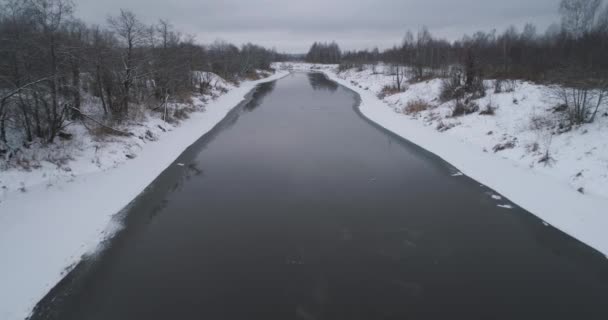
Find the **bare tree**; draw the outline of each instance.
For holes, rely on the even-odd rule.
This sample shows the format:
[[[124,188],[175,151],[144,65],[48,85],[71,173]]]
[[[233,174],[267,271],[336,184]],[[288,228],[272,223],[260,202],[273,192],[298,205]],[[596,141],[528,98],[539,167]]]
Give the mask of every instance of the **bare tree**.
[[[225,42],[218,46],[204,46],[196,43],[193,37],[185,38],[166,21],[162,20],[154,27],[142,24],[132,12],[123,10],[116,16],[108,19],[110,28],[90,26],[72,17],[73,3],[68,0],[0,0],[0,152],[5,152],[10,143],[10,148],[20,148],[36,140],[51,143],[57,135],[70,136],[64,129],[72,123],[81,122],[105,128],[112,128],[111,121],[126,119],[128,110],[136,106],[143,111],[145,107],[155,111],[158,102],[166,102],[169,95],[176,100],[187,99],[198,84],[201,92],[206,93],[200,75],[205,74],[208,80],[213,78],[209,72],[221,73],[224,78],[236,80],[254,69],[267,68],[277,53],[255,45],[244,46],[242,50]],[[80,108],[84,96],[93,103],[86,111]],[[99,110],[92,108],[98,100]],[[108,130],[114,135],[118,130]]]
[[[49,125],[48,140],[52,142],[62,126],[67,109],[65,106],[60,110],[59,92],[60,66],[63,43],[59,39],[60,28],[64,27],[66,22],[72,19],[73,3],[68,0],[30,0],[29,4],[31,12],[35,22],[42,31],[46,44],[46,49],[45,54],[48,60],[49,65],[51,105],[50,108],[45,108],[47,121]]]
[[[405,67],[396,64],[392,66],[393,79],[394,78],[395,89],[400,92],[404,90],[404,85],[406,80],[406,76]]]
[[[430,66],[432,69],[433,63],[433,50],[431,47],[432,41],[432,37],[427,27],[422,27],[424,28],[420,29],[417,35],[415,46],[414,69],[415,75],[418,80],[422,80],[425,76],[424,72],[426,66]]]
[[[596,15],[603,0],[562,0],[559,9],[562,16],[562,27],[567,33],[576,38],[579,38],[589,31],[594,27]]]
[[[71,85],[70,90],[72,94],[72,119],[76,119],[80,116],[81,98],[81,94],[80,90],[81,84],[81,66],[84,59],[85,49],[85,44],[84,39],[88,31],[86,25],[80,21],[73,21],[67,25],[66,33],[67,33],[68,48],[65,50],[69,67],[71,74]]]
[[[601,33],[608,33],[608,4],[606,4],[599,14],[598,13],[596,24],[596,30]]]
[[[132,85],[137,73],[137,60],[135,56],[135,51],[137,47],[144,45],[148,37],[148,31],[144,24],[138,20],[134,13],[128,10],[121,9],[119,15],[115,17],[109,17],[108,22],[111,28],[119,37],[124,47],[124,51],[121,56],[123,66],[122,79],[121,78],[123,92],[123,96],[121,100],[121,108],[119,113],[124,116],[128,114],[131,90]]]

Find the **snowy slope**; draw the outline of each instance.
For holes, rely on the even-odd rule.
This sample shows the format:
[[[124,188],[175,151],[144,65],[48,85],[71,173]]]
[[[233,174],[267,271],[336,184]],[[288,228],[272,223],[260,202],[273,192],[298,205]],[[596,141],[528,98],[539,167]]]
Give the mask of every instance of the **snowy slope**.
[[[491,102],[497,108],[494,116],[475,114],[458,117],[450,117],[452,104],[439,102],[440,80],[435,79],[420,83],[410,84],[405,92],[388,96],[381,100],[378,96],[384,86],[392,84],[394,79],[383,73],[382,66],[377,67],[375,74],[370,67],[361,71],[352,69],[339,73],[336,65],[314,65],[298,63],[276,64],[278,69],[314,70],[323,72],[331,79],[359,93],[362,100],[360,111],[372,121],[438,155],[469,176],[494,189],[522,207],[554,226],[595,248],[604,254],[608,254],[608,171],[608,117],[602,116],[595,122],[558,135],[549,135],[549,129],[533,125],[531,119],[539,117],[551,120],[554,115],[551,109],[556,103],[547,92],[551,88],[524,82],[517,82],[513,92],[496,94],[490,89],[486,97],[478,101],[481,109]],[[415,115],[405,115],[403,109],[411,100],[424,100],[434,107]],[[494,146],[510,141],[514,142],[514,148],[493,152]],[[539,162],[548,148],[552,160],[549,165]],[[441,132],[437,129],[440,123],[452,129]]]
[[[136,134],[134,138],[105,143],[96,147],[90,138],[75,138],[82,144],[78,152],[62,167],[71,168],[67,175],[54,165],[49,164],[20,176],[13,171],[0,173],[0,179],[11,181],[26,180],[25,192],[13,189],[4,193],[0,205],[0,320],[25,319],[32,308],[63,276],[64,272],[79,261],[83,255],[93,252],[100,242],[120,227],[113,224],[112,217],[130,202],[190,145],[216,125],[256,84],[275,80],[285,76],[288,72],[278,72],[269,78],[250,82],[244,82],[238,87],[231,86],[228,92],[206,105],[204,112],[195,112],[178,126],[169,126],[158,119],[147,118],[141,125],[142,129],[132,128]],[[138,135],[160,125],[165,126],[167,131],[157,130],[152,139],[139,139]],[[133,159],[126,158],[129,153]]]

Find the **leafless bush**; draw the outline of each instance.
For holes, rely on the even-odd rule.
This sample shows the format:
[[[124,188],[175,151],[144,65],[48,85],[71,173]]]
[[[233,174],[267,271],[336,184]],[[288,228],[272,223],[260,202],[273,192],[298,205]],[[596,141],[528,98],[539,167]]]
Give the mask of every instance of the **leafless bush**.
[[[353,68],[354,68],[354,64],[346,62],[343,62],[338,65],[338,71],[339,73],[344,72]]]
[[[459,100],[464,98],[465,94],[464,82],[463,77],[463,71],[459,68],[454,68],[450,73],[449,77],[442,80],[440,92],[440,97],[441,101],[446,102],[455,99]]]
[[[378,98],[383,99],[388,96],[389,96],[403,92],[396,87],[391,85],[385,85],[382,89],[380,93],[378,94]]]
[[[488,102],[484,108],[478,113],[481,115],[495,115],[495,111],[499,108],[492,102],[492,97],[490,97]]]
[[[179,121],[183,120],[188,119],[190,114],[196,111],[197,109],[192,100],[193,99],[189,99],[187,102],[183,103],[179,103],[174,105],[174,108],[172,113],[172,117]]]
[[[531,130],[535,132],[537,136],[537,142],[533,143],[531,147],[527,148],[529,152],[538,153],[541,146],[541,143],[545,150],[542,156],[539,160],[539,163],[542,163],[546,165],[551,165],[555,161],[552,157],[550,151],[553,138],[553,129],[558,125],[558,121],[554,118],[549,115],[535,115],[531,117],[529,126]]]
[[[429,103],[425,101],[420,99],[415,99],[417,100],[412,100],[407,103],[403,110],[404,113],[410,115],[417,114],[423,111],[431,109],[432,107]]]
[[[516,144],[516,140],[514,139],[512,140],[511,140],[501,143],[498,144],[493,147],[493,152],[496,153],[500,151],[505,151],[503,150],[511,149],[515,148]]]
[[[249,70],[244,76],[245,79],[253,81],[261,79],[263,77],[255,70]]]
[[[542,131],[551,130],[556,124],[556,120],[546,115],[545,116],[537,115],[533,115],[530,119],[530,121],[529,128],[534,131]]]
[[[394,82],[394,87],[400,92],[405,90],[406,72],[404,67],[397,65],[392,65],[391,68],[391,75],[393,76]]]
[[[546,147],[545,152],[538,162],[542,163],[546,166],[551,166],[554,162],[555,164],[555,160],[551,155],[550,148],[551,150],[551,145],[553,137],[552,135],[548,135],[546,142],[545,140]]]
[[[485,85],[482,78],[480,76],[476,76],[471,83],[465,86],[465,93],[466,91],[470,95],[472,99],[476,99],[484,97],[486,94],[486,90]]]
[[[479,114],[482,115],[495,115],[495,110],[496,112],[497,107],[491,104],[487,104],[482,110],[480,110]]]
[[[209,72],[197,72],[195,77],[196,87],[197,87],[200,94],[208,94],[212,88],[212,86],[213,74]]]
[[[479,105],[474,101],[470,101],[466,102],[456,101],[452,109],[452,117],[456,117],[471,114],[476,112],[479,111]]]
[[[446,123],[441,120],[440,120],[436,127],[436,130],[440,132],[444,132],[453,128],[457,125],[456,124],[449,122],[451,123]]]
[[[515,88],[515,81],[508,79],[498,79],[494,81],[494,93],[498,94],[499,93],[509,93],[514,92]]]
[[[526,148],[527,152],[532,153],[537,153],[539,151],[540,147],[539,143],[537,142],[533,142],[535,143],[531,143],[527,145],[526,144]]]
[[[377,67],[377,64],[375,63],[373,64],[372,65],[372,74],[376,75],[379,74]]]
[[[561,86],[554,89],[552,94],[557,97],[566,108],[568,119],[572,125],[577,125],[585,123],[590,123],[594,121],[600,109],[605,103],[606,98],[608,94],[608,84],[597,87],[592,87],[591,85],[580,82],[570,87],[565,87]]]

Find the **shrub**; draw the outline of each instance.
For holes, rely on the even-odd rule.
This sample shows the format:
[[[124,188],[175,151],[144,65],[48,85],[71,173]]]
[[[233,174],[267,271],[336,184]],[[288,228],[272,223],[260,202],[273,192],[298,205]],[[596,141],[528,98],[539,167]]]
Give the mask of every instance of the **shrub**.
[[[494,93],[509,93],[514,92],[515,88],[515,83],[513,80],[505,79],[496,79],[494,83]]]
[[[585,123],[590,123],[594,121],[600,108],[605,102],[606,96],[608,96],[608,84],[606,87],[594,89],[591,86],[584,83],[577,83],[570,88],[560,87],[554,90],[554,95],[560,99],[564,109],[566,109],[568,119],[572,125],[577,125]]]
[[[400,91],[397,87],[390,85],[385,85],[382,89],[380,93],[378,94],[378,98],[382,99],[388,96],[389,96],[405,91],[403,90]]]
[[[413,100],[409,101],[403,110],[404,113],[409,115],[416,114],[429,109],[433,107],[430,104],[425,101],[420,99],[415,99],[417,100]]]
[[[263,77],[254,70],[251,70],[245,74],[244,77],[245,79],[253,81],[261,79]]]
[[[515,148],[516,144],[516,141],[514,140],[510,141],[498,144],[493,147],[493,151],[494,153],[505,150]]]
[[[462,70],[458,68],[454,68],[450,73],[448,77],[442,80],[440,92],[440,97],[441,101],[446,102],[455,99],[460,99],[464,98],[465,93],[463,81],[463,77]]]
[[[493,106],[489,104],[487,106],[478,113],[481,115],[495,115],[495,110],[497,109]]]
[[[453,123],[447,123],[447,124],[440,120],[436,127],[436,130],[440,132],[444,132],[453,128],[457,125]]]
[[[492,102],[491,98],[486,105],[479,113],[481,115],[495,115],[495,112],[497,108]]]
[[[184,120],[189,118],[189,114],[191,113],[195,110],[194,107],[195,106],[183,106],[185,107],[177,108],[175,109],[173,113],[173,118],[174,118],[178,120]]]
[[[442,81],[440,92],[440,97],[441,101],[446,102],[454,99],[459,100],[463,99],[468,96],[472,99],[477,99],[485,96],[485,87],[481,77],[476,77],[467,82],[461,69],[456,68],[451,71],[450,76]]]
[[[345,62],[343,62],[338,65],[338,73],[343,72],[348,70],[354,68],[354,65],[351,63]]]
[[[456,101],[452,110],[452,117],[462,116],[465,115],[473,113],[479,111],[479,106],[475,101],[471,101],[467,102]]]
[[[480,76],[476,76],[468,85],[465,85],[465,92],[470,94],[472,99],[477,99],[485,96],[486,92],[486,89],[483,80]]]
[[[556,122],[553,118],[546,116],[537,115],[533,115],[530,119],[530,122],[529,127],[531,130],[539,132],[540,131],[544,131],[549,130],[556,126]]]

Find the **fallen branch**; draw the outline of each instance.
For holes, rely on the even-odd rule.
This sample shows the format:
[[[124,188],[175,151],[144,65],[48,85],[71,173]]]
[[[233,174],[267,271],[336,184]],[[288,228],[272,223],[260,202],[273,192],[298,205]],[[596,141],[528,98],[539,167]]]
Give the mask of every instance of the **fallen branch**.
[[[98,125],[110,130],[115,133],[122,136],[131,136],[134,135],[130,132],[122,131],[111,127],[106,125],[95,119],[83,113],[78,109],[72,106],[70,106],[70,108],[76,111],[82,116],[92,121]]]
[[[52,78],[53,77],[45,77],[29,83],[28,83],[13,90],[7,93],[3,96],[0,99],[1,103],[4,104],[6,100],[7,100],[18,93],[27,88],[34,85]]]

